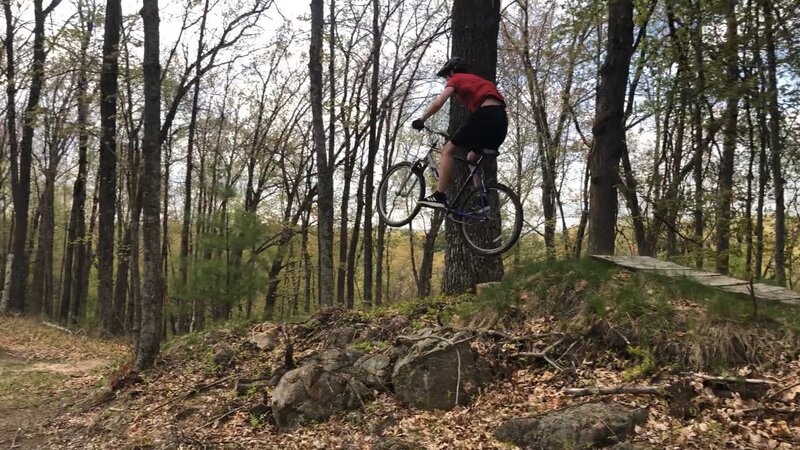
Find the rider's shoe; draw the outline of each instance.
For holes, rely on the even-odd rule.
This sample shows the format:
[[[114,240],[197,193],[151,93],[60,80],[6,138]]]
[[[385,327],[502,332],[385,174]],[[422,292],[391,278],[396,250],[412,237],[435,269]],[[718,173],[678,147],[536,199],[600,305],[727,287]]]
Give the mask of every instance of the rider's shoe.
[[[429,196],[419,201],[419,205],[427,207],[437,209],[448,209],[448,205],[446,197],[444,194],[439,194],[437,191]]]

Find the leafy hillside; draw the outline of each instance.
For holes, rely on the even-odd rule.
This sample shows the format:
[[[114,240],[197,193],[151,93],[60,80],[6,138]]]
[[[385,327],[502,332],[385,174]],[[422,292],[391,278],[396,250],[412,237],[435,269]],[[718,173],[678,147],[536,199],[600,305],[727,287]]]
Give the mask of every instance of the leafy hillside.
[[[509,431],[511,418],[546,417],[577,405],[632,409],[642,414],[626,433],[594,445],[612,445],[624,439],[629,448],[720,448],[794,448],[800,444],[797,404],[800,397],[798,350],[799,311],[762,305],[754,318],[749,300],[711,291],[694,284],[633,273],[591,260],[524,264],[499,284],[480,288],[480,294],[410,300],[367,312],[328,309],[301,324],[235,323],[174,339],[166,345],[154,370],[138,375],[127,372],[125,364],[107,378],[107,384],[89,399],[70,406],[35,432],[38,445],[54,447],[227,448],[516,448],[508,442],[521,437]],[[409,395],[399,376],[415,347],[427,341],[436,348],[427,352],[444,359],[454,347],[458,356],[437,372],[451,371],[458,377],[455,387],[446,383],[432,388],[450,392],[448,408],[430,409]],[[304,390],[303,404],[286,412],[287,389],[312,367],[333,392],[337,380],[347,380],[345,388],[325,405],[316,404],[313,389]],[[388,363],[365,379],[354,369],[382,359]],[[546,448],[581,448],[578,440]],[[474,377],[474,366],[479,366],[487,378]],[[330,368],[331,359],[350,362]],[[429,380],[438,380],[442,373],[429,372]],[[625,394],[598,395],[606,390]],[[320,413],[315,420],[302,416]]]

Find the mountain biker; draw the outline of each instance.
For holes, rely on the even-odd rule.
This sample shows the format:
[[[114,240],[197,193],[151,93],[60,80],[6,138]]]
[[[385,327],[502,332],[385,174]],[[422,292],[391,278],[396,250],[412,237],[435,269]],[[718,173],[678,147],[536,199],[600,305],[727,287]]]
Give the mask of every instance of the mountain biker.
[[[504,98],[499,92],[495,84],[469,72],[464,58],[454,57],[447,61],[437,73],[438,77],[446,78],[447,82],[445,89],[433,102],[421,117],[412,122],[412,129],[423,130],[427,119],[439,111],[451,95],[455,94],[469,110],[470,114],[465,124],[459,128],[442,149],[439,167],[439,177],[436,191],[418,203],[423,206],[442,209],[448,209],[446,193],[453,181],[455,169],[454,154],[462,155],[469,150],[468,161],[477,160],[477,155],[485,149],[497,150],[506,138],[508,123]]]

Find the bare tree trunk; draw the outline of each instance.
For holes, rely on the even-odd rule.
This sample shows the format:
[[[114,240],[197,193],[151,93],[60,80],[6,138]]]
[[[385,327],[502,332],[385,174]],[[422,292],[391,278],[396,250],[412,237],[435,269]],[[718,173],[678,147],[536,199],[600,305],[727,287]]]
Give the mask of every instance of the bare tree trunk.
[[[53,166],[45,169],[45,185],[40,197],[39,206],[41,214],[41,221],[31,288],[30,305],[30,312],[35,315],[39,315],[43,313],[48,316],[52,315],[53,278],[52,274],[53,268],[53,253],[55,222],[54,200],[55,194],[55,172],[57,163],[50,161]]]
[[[421,298],[431,295],[431,282],[434,258],[435,243],[446,215],[439,211],[435,211],[429,229],[426,233],[423,245],[422,260],[420,264],[419,275],[417,282],[417,296]]]
[[[19,167],[25,164],[20,157],[17,136],[16,101],[16,72],[14,50],[15,19],[11,11],[11,1],[4,1],[3,6],[6,23],[6,34],[4,42],[6,57],[6,91],[7,95],[6,114],[6,126],[8,138],[12,191],[14,210],[13,218],[12,247],[9,253],[9,258],[11,269],[7,277],[9,281],[3,292],[4,301],[0,313],[21,313],[24,306],[24,298],[19,295],[24,292],[26,275],[23,271],[27,271],[27,262],[25,256],[25,234],[27,230],[29,189],[30,181],[30,154],[28,160],[27,177],[24,177],[25,170]],[[37,2],[37,7],[41,9],[41,2]],[[22,185],[26,179],[27,183]]]
[[[774,262],[775,280],[778,285],[786,286],[786,279],[784,261],[784,252],[786,235],[784,191],[784,181],[782,171],[782,162],[783,144],[780,134],[781,121],[778,100],[777,67],[773,18],[773,2],[763,1],[763,6],[765,22],[765,33],[768,77],[767,86],[767,107],[769,111],[769,140],[771,155],[771,164],[775,203],[775,245]]]
[[[10,286],[11,282],[11,277],[13,262],[14,253],[9,253],[7,256],[5,269],[3,273],[3,286],[2,295],[0,298],[0,312],[6,311],[8,307]]]
[[[113,305],[114,237],[117,183],[116,158],[117,147],[116,143],[117,125],[118,61],[121,18],[121,0],[107,0],[103,50],[103,66],[100,84],[101,96],[101,115],[102,139],[100,149],[98,187],[99,191],[98,260],[98,303],[100,314],[100,323],[102,334],[113,335],[121,333],[124,329],[121,318],[115,317]]]
[[[10,2],[4,2],[4,10],[6,15],[7,35],[5,43],[7,59],[7,91],[9,100],[8,123],[9,133],[14,136],[11,140],[12,178],[12,190],[15,214],[14,245],[14,256],[8,310],[22,313],[25,306],[26,288],[28,272],[28,254],[25,250],[27,235],[33,140],[39,106],[39,102],[43,85],[46,55],[45,44],[45,19],[62,0],[54,0],[44,9],[41,0],[34,0],[34,24],[33,57],[30,87],[28,91],[28,102],[23,118],[23,135],[17,150],[16,145],[16,126],[15,109],[11,106],[16,92],[13,54],[14,32],[13,19],[10,8]]]
[[[67,234],[67,245],[63,271],[63,280],[58,318],[61,324],[66,325],[69,319],[70,303],[77,300],[72,297],[73,291],[73,282],[77,285],[77,266],[83,262],[77,259],[76,250],[79,245],[86,245],[81,242],[85,236],[77,234],[79,229],[85,230],[86,179],[88,174],[88,115],[89,102],[87,98],[88,77],[87,56],[94,25],[93,21],[85,18],[81,6],[81,2],[78,2],[78,9],[82,24],[85,22],[86,29],[81,42],[81,46],[77,100],[78,150],[78,173],[73,185],[72,203]]]
[[[199,35],[196,60],[195,59],[196,69],[195,75],[198,79],[194,87],[186,153],[186,169],[184,189],[184,204],[180,245],[180,283],[182,287],[182,292],[178,292],[174,297],[177,303],[177,329],[179,333],[185,333],[189,331],[189,313],[186,295],[186,288],[188,284],[188,271],[190,248],[190,236],[192,200],[192,180],[194,165],[193,164],[199,100],[202,54],[204,49],[204,38],[209,7],[209,0],[205,0]]]
[[[694,242],[695,264],[697,268],[702,269],[704,262],[704,250],[703,245],[704,235],[704,214],[703,159],[706,148],[704,141],[704,136],[702,118],[702,110],[704,106],[705,84],[705,77],[702,26],[702,18],[698,7],[692,7],[692,13],[695,23],[690,26],[691,43],[694,53],[693,65],[695,76],[694,104],[692,110],[692,125],[694,129],[694,143],[695,149],[693,159],[694,197]]]
[[[747,191],[745,201],[745,230],[746,248],[745,267],[748,281],[753,278],[753,252],[754,248],[753,235],[753,219],[752,214],[753,198],[754,165],[756,157],[756,152],[754,130],[754,125],[752,120],[751,101],[749,97],[745,98],[745,112],[747,121],[748,139],[748,148],[749,152],[747,178]]]
[[[145,96],[143,154],[144,158],[143,211],[144,265],[144,283],[141,302],[141,322],[136,359],[136,370],[143,370],[151,367],[159,350],[161,336],[162,296],[161,245],[159,220],[160,210],[161,153],[159,135],[161,125],[160,104],[159,14],[158,0],[143,0],[142,16],[144,28],[144,82]]]
[[[311,310],[311,299],[312,295],[311,291],[312,277],[311,259],[308,248],[308,237],[310,224],[309,222],[310,210],[302,215],[301,244],[301,256],[303,261],[304,271],[304,311],[307,315]]]
[[[725,12],[727,25],[725,50],[726,56],[727,104],[725,113],[724,140],[718,180],[718,197],[716,227],[716,269],[718,273],[727,274],[729,270],[730,228],[732,213],[734,160],[737,136],[738,102],[739,101],[738,86],[739,69],[738,64],[738,26],[736,16],[736,6],[737,0],[726,0],[725,5]]]
[[[363,162],[361,165],[361,175],[359,178],[358,187],[356,195],[357,202],[355,214],[355,221],[353,227],[353,233],[350,239],[350,248],[348,252],[347,267],[345,308],[353,309],[355,302],[355,290],[356,264],[358,253],[359,236],[361,229],[361,222],[364,206],[363,198],[364,180]],[[324,308],[324,305],[319,306]]]
[[[614,254],[618,205],[616,184],[619,177],[618,172],[620,157],[626,150],[624,115],[624,106],[633,42],[633,4],[631,0],[611,0],[608,5],[608,34],[606,58],[600,70],[601,83],[597,91],[595,120],[592,130],[595,143],[590,162],[591,168],[591,180],[589,222],[589,252],[593,254]]]
[[[457,0],[453,2],[452,15],[452,54],[466,59],[470,64],[470,71],[490,81],[496,80],[497,50],[497,38],[499,30],[500,0]],[[446,246],[445,253],[445,267],[442,279],[442,292],[449,294],[461,293],[474,290],[475,283],[500,280],[503,275],[503,263],[500,257],[478,257],[471,252],[464,242],[458,230],[457,224],[446,220],[445,227]],[[458,102],[451,102],[449,130],[451,135],[467,118],[467,109]],[[468,174],[465,166],[456,165],[457,169],[450,191],[451,198]],[[488,183],[496,182],[496,161],[484,165],[483,170]]]
[[[767,152],[768,142],[768,130],[765,111],[763,105],[758,105],[756,113],[759,133],[759,157],[758,166],[759,178],[757,196],[755,236],[756,234],[755,262],[754,267],[756,280],[761,280],[763,272],[764,234],[764,210],[766,190],[769,179],[769,172]],[[763,76],[763,71],[759,70],[761,79]],[[760,97],[763,97],[763,86]],[[760,85],[764,86],[763,81]]]
[[[325,131],[323,125],[322,96],[323,85],[321,60],[322,54],[322,34],[324,14],[323,0],[311,0],[311,35],[309,68],[310,72],[310,91],[312,110],[312,117],[314,150],[317,156],[318,182],[318,205],[319,287],[318,291],[320,306],[332,306],[334,289],[333,276],[333,177],[332,171],[334,162],[326,150],[325,139]]]
[[[373,11],[372,30],[372,51],[371,64],[372,68],[369,101],[369,139],[365,181],[364,234],[363,244],[364,258],[364,277],[363,281],[364,291],[364,305],[370,307],[373,301],[373,275],[374,271],[373,252],[373,227],[372,223],[373,213],[374,173],[375,159],[378,149],[378,107],[380,60],[380,54],[382,33],[378,25],[378,20],[380,9],[380,0],[372,0]]]

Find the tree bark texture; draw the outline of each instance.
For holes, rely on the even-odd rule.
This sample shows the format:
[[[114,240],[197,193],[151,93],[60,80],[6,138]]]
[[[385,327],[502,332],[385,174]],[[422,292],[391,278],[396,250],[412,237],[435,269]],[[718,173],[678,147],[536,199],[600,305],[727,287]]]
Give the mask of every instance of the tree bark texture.
[[[144,262],[143,285],[141,304],[141,319],[135,368],[140,371],[151,367],[159,350],[161,338],[162,304],[162,294],[161,245],[159,217],[160,213],[161,152],[159,134],[161,124],[160,105],[160,82],[161,70],[159,60],[159,11],[158,0],[143,0],[142,16],[144,29],[144,135],[142,148],[144,161],[143,206],[143,234]]]
[[[729,269],[730,231],[730,226],[732,214],[734,158],[737,140],[737,128],[739,93],[738,82],[739,73],[738,60],[738,47],[736,9],[737,0],[725,0],[726,28],[726,41],[725,50],[727,63],[726,68],[727,93],[724,130],[724,140],[718,180],[718,197],[716,227],[716,271],[722,274],[727,274]]]
[[[4,2],[4,11],[6,16],[7,34],[5,43],[7,60],[7,90],[9,103],[8,126],[10,137],[12,168],[12,192],[15,215],[13,252],[14,256],[8,310],[21,313],[25,307],[26,288],[28,273],[28,253],[25,246],[27,238],[33,140],[39,112],[39,103],[43,86],[46,54],[45,43],[45,19],[62,0],[53,0],[50,5],[44,8],[41,0],[34,0],[33,60],[27,105],[23,117],[23,133],[18,149],[16,143],[16,119],[15,108],[11,105],[15,100],[16,86],[13,49],[14,41],[14,24],[9,2]]]
[[[373,299],[373,275],[374,271],[373,254],[373,203],[375,159],[378,151],[378,108],[379,86],[381,39],[381,31],[378,25],[378,19],[380,11],[380,0],[372,0],[373,11],[372,24],[372,42],[371,75],[369,101],[369,138],[365,185],[364,233],[363,244],[364,257],[363,300],[366,306],[371,306]]]
[[[629,0],[611,0],[608,4],[608,36],[605,61],[600,69],[600,84],[597,90],[595,120],[592,130],[595,143],[595,147],[590,159],[591,175],[588,251],[592,254],[614,254],[618,205],[617,190],[619,162],[626,146],[624,116],[624,108],[633,42],[633,2]]]
[[[64,261],[63,278],[58,316],[59,322],[65,326],[69,320],[70,303],[77,300],[73,297],[73,284],[77,285],[77,266],[82,263],[77,258],[77,248],[84,245],[85,236],[78,231],[85,232],[86,179],[88,174],[88,143],[89,135],[87,127],[88,123],[89,103],[87,97],[88,77],[87,56],[92,32],[94,27],[93,21],[90,19],[85,21],[86,29],[81,43],[81,47],[77,101],[78,147],[78,172],[73,185],[72,200],[67,235],[66,255]]]
[[[455,0],[452,9],[452,55],[464,58],[468,63],[470,72],[494,82],[496,78],[497,54],[497,39],[499,30],[500,0]],[[442,281],[442,293],[455,294],[474,290],[475,285],[483,282],[500,280],[503,275],[502,257],[489,258],[476,256],[464,243],[458,229],[458,225],[449,219],[445,223],[446,248],[445,253],[445,265]],[[464,123],[468,114],[467,109],[458,101],[451,101],[449,132],[452,135],[458,127]],[[453,183],[447,196],[452,199],[468,173],[464,165],[456,164],[456,172]],[[496,181],[496,160],[483,165],[486,182],[490,184]]]
[[[311,37],[309,58],[310,90],[312,117],[313,141],[314,150],[317,157],[318,187],[318,228],[319,264],[318,268],[319,284],[318,290],[320,306],[332,306],[334,289],[333,262],[333,181],[332,172],[333,162],[326,151],[325,134],[323,123],[322,93],[323,89],[322,68],[322,38],[324,11],[324,0],[311,0]]]
[[[100,148],[98,180],[99,198],[98,247],[97,255],[98,265],[98,304],[100,315],[101,332],[106,335],[115,335],[121,333],[124,329],[122,317],[117,317],[113,307],[114,237],[117,185],[117,147],[116,143],[117,125],[118,61],[121,18],[121,0],[108,0],[106,6],[104,33],[102,72],[100,80],[101,102],[101,124],[102,132]]]
[[[763,4],[767,62],[767,106],[769,113],[769,143],[771,154],[771,165],[775,202],[775,241],[774,264],[775,280],[778,285],[785,286],[786,282],[784,254],[786,229],[785,220],[784,180],[781,166],[782,162],[783,144],[780,134],[781,121],[778,100],[777,66],[774,31],[773,2],[764,0]]]

